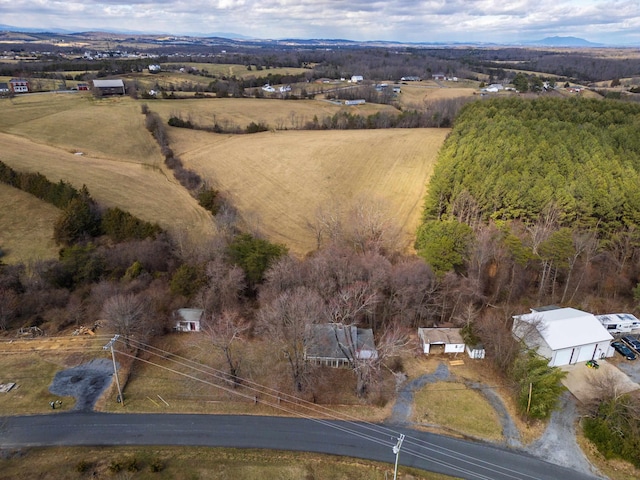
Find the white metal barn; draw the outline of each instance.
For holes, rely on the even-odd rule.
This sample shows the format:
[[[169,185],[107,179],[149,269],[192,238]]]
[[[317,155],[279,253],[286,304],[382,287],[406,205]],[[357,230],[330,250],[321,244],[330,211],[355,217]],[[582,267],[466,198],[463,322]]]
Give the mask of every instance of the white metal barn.
[[[513,332],[516,337],[522,340],[531,348],[535,349],[542,356],[549,359],[549,366],[560,366],[613,356],[613,349],[609,348],[613,338],[596,317],[592,314],[572,308],[563,308],[553,307],[549,308],[532,309],[532,313],[514,316]]]

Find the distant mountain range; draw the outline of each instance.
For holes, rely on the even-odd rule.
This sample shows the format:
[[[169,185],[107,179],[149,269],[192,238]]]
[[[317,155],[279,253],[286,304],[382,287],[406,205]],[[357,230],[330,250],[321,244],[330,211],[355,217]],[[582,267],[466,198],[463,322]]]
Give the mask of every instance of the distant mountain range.
[[[55,28],[35,28],[17,27],[9,25],[0,24],[0,31],[5,31],[27,33],[51,33],[67,35],[89,32],[100,32],[117,34],[140,35],[171,35],[181,37],[215,37],[231,39],[242,39],[246,40],[255,38],[239,34],[227,32],[193,33],[189,35],[175,35],[164,32],[146,32],[127,30],[104,30],[98,29],[76,28],[67,29]]]
[[[205,33],[195,32],[188,35],[176,35],[163,32],[145,32],[125,30],[103,30],[76,28],[65,29],[55,28],[24,28],[0,24],[0,31],[27,33],[33,34],[40,33],[49,33],[63,35],[75,35],[90,32],[110,33],[116,35],[126,35],[155,36],[159,35],[172,36],[179,38],[220,38],[236,40],[256,40],[273,44],[304,45],[311,46],[328,45],[376,45],[380,46],[405,45],[436,45],[440,46],[453,45],[483,46],[516,45],[558,47],[604,47],[604,44],[591,42],[581,38],[569,36],[556,36],[535,40],[515,42],[462,42],[458,41],[448,42],[444,41],[432,42],[370,41],[359,41],[344,39],[260,39],[230,32],[217,32]]]
[[[601,47],[605,44],[591,42],[581,38],[570,36],[553,36],[538,40],[524,42],[522,43],[528,45],[551,46],[580,47]]]

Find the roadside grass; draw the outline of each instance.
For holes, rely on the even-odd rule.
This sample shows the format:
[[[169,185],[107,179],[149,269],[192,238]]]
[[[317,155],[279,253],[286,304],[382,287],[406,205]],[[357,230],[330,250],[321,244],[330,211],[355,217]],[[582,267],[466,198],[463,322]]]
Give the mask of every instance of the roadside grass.
[[[444,422],[449,422],[448,417],[453,417],[453,423],[443,423],[449,432],[458,432],[474,436],[478,434],[473,432],[474,425],[469,431],[465,425],[456,426],[458,407],[458,392],[463,399],[470,396],[466,391],[472,390],[463,386],[467,382],[475,382],[492,389],[501,399],[505,408],[519,431],[521,442],[526,445],[538,439],[543,434],[546,427],[546,422],[525,422],[518,413],[514,399],[509,391],[509,386],[503,376],[496,373],[486,360],[472,360],[465,357],[462,365],[449,365],[450,378],[446,383],[454,382],[454,385],[445,385],[452,390],[443,392],[448,394],[449,402],[444,401],[437,407],[445,413],[436,412],[437,417],[428,416],[425,422],[437,431],[440,427],[432,425]],[[421,375],[434,372],[440,363],[449,361],[449,358],[438,355],[424,355],[418,352],[411,358],[403,359],[404,370],[410,379],[416,378]],[[491,437],[482,437],[489,439],[502,439],[501,426],[496,414],[479,392],[474,390],[470,395],[476,394],[481,396],[479,401],[483,408],[491,408],[491,430],[498,428],[496,437],[494,432]],[[424,409],[429,409],[432,392],[424,392],[416,396],[416,412],[418,412],[420,397],[425,403]],[[439,383],[430,387],[434,389],[440,389]],[[441,415],[447,420],[439,420]],[[416,416],[416,421],[423,420]],[[472,413],[471,418],[477,418]]]
[[[504,375],[499,374],[489,365],[487,360],[473,360],[465,358],[465,364],[459,366],[451,367],[450,370],[458,378],[467,381],[476,382],[493,389],[494,393],[498,395],[501,399],[505,408],[514,422],[520,434],[520,439],[523,444],[528,444],[540,438],[547,426],[547,422],[538,420],[526,421],[520,415],[516,404],[515,397],[511,394],[509,382]]]
[[[80,447],[32,448],[7,451],[3,457],[0,479],[29,480],[35,478],[43,480],[98,478],[122,478],[187,480],[192,479],[209,480],[220,479],[251,480],[258,478],[265,480],[298,480],[302,479],[327,480],[384,480],[393,475],[393,465],[343,457],[300,452],[274,451],[196,447],[103,447],[98,448]],[[445,480],[453,477],[399,466],[397,477],[401,480]]]
[[[8,264],[22,262],[27,263],[31,260],[44,260],[57,258],[58,250],[52,237],[53,233],[53,226],[60,213],[57,208],[25,192],[7,185],[0,183],[0,235],[0,248],[3,254],[0,260]]]
[[[170,135],[172,147],[188,168],[194,169],[230,199],[242,216],[246,228],[250,231],[260,230],[272,241],[287,245],[294,254],[303,255],[317,248],[316,237],[312,228],[319,207],[328,211],[347,210],[363,199],[383,201],[404,235],[398,242],[398,250],[410,250],[419,220],[427,183],[435,163],[438,151],[449,129],[406,129],[335,131],[291,131],[229,136],[185,129],[171,128]]]

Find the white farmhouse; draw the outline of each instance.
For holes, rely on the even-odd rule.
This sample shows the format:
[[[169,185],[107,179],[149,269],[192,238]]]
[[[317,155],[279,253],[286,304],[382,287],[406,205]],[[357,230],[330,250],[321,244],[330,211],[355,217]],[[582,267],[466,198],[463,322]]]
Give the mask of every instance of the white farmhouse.
[[[524,342],[528,347],[536,350],[542,356],[549,359],[549,366],[560,366],[613,356],[613,351],[610,347],[610,343],[613,338],[594,315],[586,312],[571,308],[561,308],[553,306],[534,309],[528,314],[514,316],[513,334]]]

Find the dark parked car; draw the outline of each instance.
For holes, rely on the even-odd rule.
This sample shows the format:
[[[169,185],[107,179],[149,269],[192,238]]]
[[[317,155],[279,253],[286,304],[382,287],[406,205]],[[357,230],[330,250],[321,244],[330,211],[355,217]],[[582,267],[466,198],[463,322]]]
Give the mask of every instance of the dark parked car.
[[[611,343],[611,345],[617,352],[623,356],[628,360],[635,360],[637,355],[633,353],[630,348],[625,345],[621,342],[617,341],[615,341]]]
[[[640,352],[640,340],[639,342],[636,338],[629,336],[624,336],[621,340],[634,350],[638,352]]]

